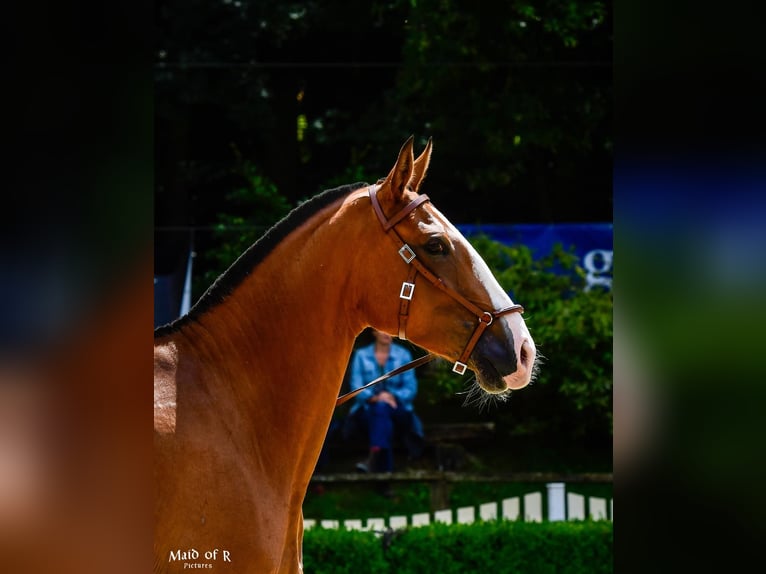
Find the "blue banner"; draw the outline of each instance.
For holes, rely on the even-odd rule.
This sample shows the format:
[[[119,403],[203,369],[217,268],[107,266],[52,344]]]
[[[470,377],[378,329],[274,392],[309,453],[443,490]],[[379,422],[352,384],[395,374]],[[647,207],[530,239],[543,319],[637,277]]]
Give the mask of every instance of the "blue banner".
[[[560,243],[564,249],[571,249],[579,257],[581,266],[585,269],[587,276],[586,291],[597,286],[612,289],[613,249],[613,223],[558,223],[553,224],[460,224],[455,226],[467,237],[483,234],[494,240],[509,246],[521,244],[529,248],[535,260],[550,254],[555,243]]]

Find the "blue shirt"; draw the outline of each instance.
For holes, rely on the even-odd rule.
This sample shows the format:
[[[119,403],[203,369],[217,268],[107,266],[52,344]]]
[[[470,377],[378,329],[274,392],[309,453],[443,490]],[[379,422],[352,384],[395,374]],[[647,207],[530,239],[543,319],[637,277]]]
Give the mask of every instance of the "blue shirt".
[[[394,343],[391,344],[389,356],[385,365],[381,368],[375,357],[375,343],[357,349],[352,358],[350,374],[350,388],[352,392],[384,374],[412,361],[412,356],[408,349]],[[391,393],[396,399],[398,406],[409,411],[413,411],[413,402],[417,394],[418,386],[413,369],[399,374],[381,383],[363,391],[356,396],[350,412],[352,413],[362,407],[366,408],[368,400],[373,396],[385,390]]]

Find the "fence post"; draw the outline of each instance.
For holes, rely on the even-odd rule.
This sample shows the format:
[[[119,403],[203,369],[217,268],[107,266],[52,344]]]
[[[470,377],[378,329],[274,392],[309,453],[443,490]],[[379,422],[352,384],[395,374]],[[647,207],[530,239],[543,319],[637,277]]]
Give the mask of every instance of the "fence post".
[[[431,512],[445,509],[450,507],[449,498],[449,485],[444,477],[431,481],[430,490],[430,500]]]
[[[566,520],[565,491],[565,483],[561,482],[554,483],[547,483],[547,494],[548,516],[548,521],[559,521]]]

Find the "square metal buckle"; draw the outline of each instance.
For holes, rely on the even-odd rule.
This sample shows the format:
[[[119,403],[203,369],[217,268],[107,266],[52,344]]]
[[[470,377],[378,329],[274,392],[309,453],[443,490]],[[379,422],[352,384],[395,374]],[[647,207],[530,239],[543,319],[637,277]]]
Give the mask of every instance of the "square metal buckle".
[[[409,264],[416,256],[413,250],[405,243],[399,250],[398,252],[405,262]]]
[[[400,293],[400,298],[402,299],[411,300],[414,294],[415,284],[407,282],[403,282]]]
[[[452,371],[460,375],[464,374],[467,368],[467,365],[461,362],[457,361],[456,361],[452,369]]]

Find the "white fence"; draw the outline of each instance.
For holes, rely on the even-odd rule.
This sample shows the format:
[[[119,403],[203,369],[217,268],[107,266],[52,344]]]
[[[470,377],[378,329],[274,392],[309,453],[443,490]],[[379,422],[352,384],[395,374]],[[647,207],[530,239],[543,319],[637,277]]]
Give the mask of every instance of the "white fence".
[[[541,522],[543,518],[543,492],[531,492],[519,497],[505,498],[499,502],[490,502],[476,506],[439,510],[432,513],[420,513],[382,518],[335,520],[316,520],[309,518],[304,519],[304,528],[309,529],[317,525],[326,528],[339,528],[342,524],[346,529],[363,530],[383,530],[388,527],[395,529],[411,526],[424,526],[432,522],[469,524],[478,520],[487,521],[499,519],[518,520]],[[567,492],[565,483],[546,483],[547,520],[551,521],[592,519],[597,520],[613,520],[613,499],[581,495],[573,492]]]

